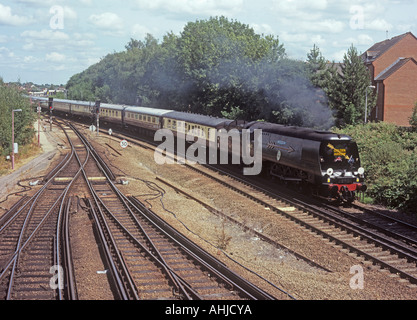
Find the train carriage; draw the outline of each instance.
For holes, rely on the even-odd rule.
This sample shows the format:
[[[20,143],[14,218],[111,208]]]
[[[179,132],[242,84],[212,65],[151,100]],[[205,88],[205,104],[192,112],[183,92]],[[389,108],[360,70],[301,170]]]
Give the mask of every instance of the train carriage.
[[[229,125],[229,124],[234,121],[227,119],[195,114],[191,113],[186,113],[177,111],[174,111],[164,114],[163,123],[163,128],[166,129],[172,130],[176,136],[180,133],[180,134],[187,135],[187,134],[194,135],[196,139],[199,138],[204,140],[208,143],[209,142],[216,142],[216,136],[209,130],[212,129],[216,130],[222,129]]]
[[[119,124],[123,124],[125,106],[110,104],[104,103],[100,105],[100,120],[106,122],[115,122]]]
[[[125,112],[124,117],[124,122],[123,122],[125,126],[133,126],[137,127],[142,128],[151,132],[153,132],[157,130],[162,129],[163,119],[164,115],[173,111],[169,110],[138,107],[128,107],[123,111]]]

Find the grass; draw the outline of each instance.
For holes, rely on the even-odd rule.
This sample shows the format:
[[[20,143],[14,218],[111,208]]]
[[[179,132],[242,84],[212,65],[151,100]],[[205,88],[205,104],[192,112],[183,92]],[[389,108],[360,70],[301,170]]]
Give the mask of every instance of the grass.
[[[15,169],[19,168],[28,162],[28,160],[40,154],[42,150],[38,146],[36,137],[34,137],[31,143],[27,145],[19,146],[19,153],[15,155]],[[2,155],[0,158],[0,176],[6,175],[12,172],[12,165],[11,160],[6,160],[6,156],[4,155],[4,151],[0,148],[0,154]]]

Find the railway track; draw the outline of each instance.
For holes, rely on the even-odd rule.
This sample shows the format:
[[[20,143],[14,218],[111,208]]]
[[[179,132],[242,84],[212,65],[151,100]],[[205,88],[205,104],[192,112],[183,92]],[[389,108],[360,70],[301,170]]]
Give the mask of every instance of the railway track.
[[[61,250],[65,234],[68,229],[68,213],[66,199],[68,193],[81,171],[75,158],[76,153],[75,146],[71,143],[71,151],[54,170],[54,174],[44,184],[31,198],[24,197],[1,218],[0,223],[0,299],[17,300],[43,299],[50,300],[63,299],[73,294],[69,286],[66,291],[63,286],[64,268],[68,270],[66,251]],[[73,177],[64,181],[63,175]]]
[[[87,199],[86,203],[96,224],[97,230],[106,253],[106,259],[111,266],[111,272],[115,277],[114,285],[119,293],[120,299],[162,299],[175,300],[190,299],[194,300],[217,299],[248,299],[253,300],[274,298],[251,284],[230,270],[226,266],[186,239],[174,229],[162,221],[150,210],[146,208],[135,198],[128,198],[121,193],[105,172],[107,171],[102,169],[105,179],[98,179],[106,182],[94,184],[87,178],[93,199]]]
[[[246,180],[230,172],[218,168],[200,169],[194,166],[188,166],[193,170],[218,182],[254,201],[289,219],[338,245],[343,249],[354,253],[367,264],[377,265],[417,287],[417,227],[385,215],[381,215],[360,207],[361,213],[350,213],[338,207],[323,204],[323,202],[315,202],[308,199],[301,200],[290,193],[276,192]]]
[[[31,198],[23,198],[0,219],[0,299],[33,300],[37,299],[48,300],[77,299],[77,280],[75,276],[72,254],[69,227],[71,218],[69,212],[75,197],[81,198],[94,222],[97,237],[108,273],[108,278],[116,299],[132,300],[137,299],[180,299],[225,299],[270,300],[275,298],[247,281],[191,242],[161,220],[151,211],[146,208],[135,198],[128,198],[121,193],[114,182],[115,176],[91,145],[73,125],[66,124],[62,125],[72,149],[59,165],[47,176],[41,189]]]
[[[222,169],[217,166],[205,165],[209,170],[199,168],[186,164],[189,168],[202,174],[260,204],[308,229],[339,246],[343,250],[354,253],[358,259],[367,264],[376,265],[389,272],[393,276],[398,276],[413,287],[417,287],[417,227],[394,218],[353,204],[354,212],[345,210],[341,207],[328,205],[320,201],[314,201],[310,198],[301,196],[294,197],[293,192],[279,191],[274,188],[266,188],[258,182],[245,180],[231,171]],[[152,149],[147,144],[156,145],[150,141],[141,140],[140,147]],[[128,135],[134,141],[136,137]],[[307,258],[299,257],[308,262]]]

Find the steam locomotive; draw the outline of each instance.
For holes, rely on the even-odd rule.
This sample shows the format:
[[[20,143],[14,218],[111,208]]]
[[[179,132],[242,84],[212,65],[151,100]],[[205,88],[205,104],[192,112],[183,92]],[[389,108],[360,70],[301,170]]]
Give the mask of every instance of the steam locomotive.
[[[294,182],[318,196],[336,200],[350,202],[354,201],[357,192],[367,190],[364,181],[364,169],[361,167],[357,144],[349,136],[305,128],[281,125],[264,122],[239,122],[227,119],[170,110],[100,103],[78,101],[58,99],[52,101],[44,97],[31,97],[32,101],[39,102],[44,109],[65,115],[84,117],[90,117],[94,112],[100,115],[100,121],[134,129],[137,133],[152,135],[159,129],[171,130],[176,136],[180,134],[191,134],[210,143],[215,143],[216,136],[212,134],[210,130],[229,130],[234,129],[240,132],[246,131],[250,132],[253,146],[254,132],[261,131],[262,159],[262,172],[269,177],[275,178],[288,182]]]

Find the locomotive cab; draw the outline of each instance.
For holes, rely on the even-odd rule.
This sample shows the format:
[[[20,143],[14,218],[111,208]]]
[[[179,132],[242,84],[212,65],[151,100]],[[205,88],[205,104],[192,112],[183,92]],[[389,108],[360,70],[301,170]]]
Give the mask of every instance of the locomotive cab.
[[[352,202],[355,197],[355,192],[367,190],[364,184],[364,169],[361,167],[358,149],[356,142],[349,140],[338,139],[336,140],[322,141],[320,148],[320,163],[322,174],[322,184],[326,192],[325,192],[329,197]]]

